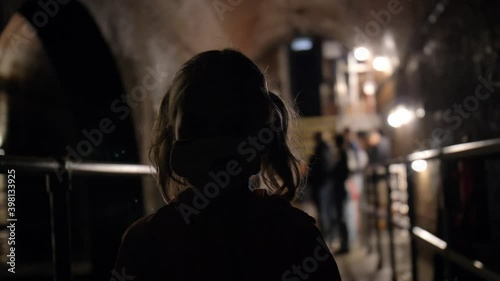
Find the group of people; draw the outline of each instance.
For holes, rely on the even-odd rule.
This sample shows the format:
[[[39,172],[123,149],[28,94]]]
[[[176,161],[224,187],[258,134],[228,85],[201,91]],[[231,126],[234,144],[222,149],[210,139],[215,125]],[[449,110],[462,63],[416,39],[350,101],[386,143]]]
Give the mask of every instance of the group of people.
[[[314,137],[316,145],[312,156],[309,162],[309,172],[308,181],[310,188],[311,198],[317,207],[318,211],[320,228],[325,238],[332,239],[337,232],[340,243],[340,248],[335,252],[338,254],[348,253],[350,243],[346,213],[346,205],[349,200],[349,188],[346,188],[346,183],[349,178],[353,178],[354,185],[358,186],[362,184],[362,178],[361,173],[368,164],[369,160],[368,155],[361,143],[353,135],[350,129],[346,128],[342,134],[336,134],[333,146],[327,141],[327,133],[323,132],[317,132]],[[359,188],[354,187],[352,192],[359,192]]]

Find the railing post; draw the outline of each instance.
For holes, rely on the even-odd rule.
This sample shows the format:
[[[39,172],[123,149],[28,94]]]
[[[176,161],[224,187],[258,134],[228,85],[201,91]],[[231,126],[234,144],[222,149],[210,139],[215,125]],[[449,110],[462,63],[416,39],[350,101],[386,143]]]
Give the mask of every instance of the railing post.
[[[418,281],[417,255],[417,251],[416,238],[413,234],[413,229],[415,225],[415,187],[413,181],[413,173],[409,164],[410,163],[405,163],[406,169],[406,174],[408,198],[408,205],[409,209],[408,213],[409,221],[409,227],[411,248],[412,278],[413,281]]]
[[[372,241],[372,232],[373,234],[372,223],[374,226],[374,217],[373,213],[371,209],[373,207],[372,200],[373,196],[372,187],[372,182],[371,169],[367,169],[364,174],[365,188],[364,190],[365,194],[365,207],[364,211],[365,223],[366,226],[365,231],[365,238],[367,249],[368,254],[371,254],[373,250]]]
[[[379,176],[378,171],[379,166],[376,166],[374,170],[373,171],[372,178],[374,194],[374,206],[375,210],[374,215],[375,219],[376,241],[377,253],[379,258],[377,268],[380,270],[382,267],[383,259],[382,244],[382,240],[381,242],[382,237],[380,229],[380,201],[378,184],[380,179]]]
[[[396,275],[395,254],[394,231],[393,221],[392,214],[392,198],[391,175],[390,171],[389,166],[385,166],[385,179],[387,187],[387,225],[389,237],[389,241],[390,251],[389,253],[390,257],[390,264],[392,272],[392,281],[396,281]]]
[[[377,251],[376,247],[377,241],[379,238],[377,234],[377,226],[378,224],[377,219],[376,198],[375,200],[376,195],[374,178],[374,170],[372,169],[371,168],[369,174],[367,178],[368,178],[369,186],[368,184],[369,190],[369,202],[370,212],[368,213],[370,221],[369,220],[370,226],[373,226],[373,229],[370,229],[369,234],[369,253],[372,253],[374,250]],[[375,245],[372,245],[372,236],[374,230],[375,232]]]
[[[371,210],[372,206],[371,173],[368,167],[363,173],[363,183],[362,196],[360,199],[360,210],[362,213],[362,217],[363,221],[361,225],[362,229],[362,243],[366,248],[368,254],[371,254],[373,250],[372,243],[372,235],[373,231],[372,227],[373,219],[373,213]]]
[[[50,198],[51,231],[52,249],[52,254],[54,269],[54,281],[67,281],[71,280],[71,245],[70,222],[69,216],[70,206],[69,198],[71,186],[69,171],[64,171],[59,179],[55,174],[47,175],[47,188]]]

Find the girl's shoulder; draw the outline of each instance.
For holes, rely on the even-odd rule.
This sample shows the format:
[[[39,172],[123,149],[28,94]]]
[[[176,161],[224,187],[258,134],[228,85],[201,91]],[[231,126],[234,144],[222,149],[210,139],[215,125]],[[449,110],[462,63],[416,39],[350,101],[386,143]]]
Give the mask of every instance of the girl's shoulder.
[[[305,212],[294,206],[287,200],[277,195],[268,194],[266,190],[262,189],[257,189],[252,192],[258,197],[259,201],[258,208],[262,216],[267,218],[269,220],[275,220],[279,224],[290,224],[296,227],[307,227],[305,228],[315,227],[316,220]]]

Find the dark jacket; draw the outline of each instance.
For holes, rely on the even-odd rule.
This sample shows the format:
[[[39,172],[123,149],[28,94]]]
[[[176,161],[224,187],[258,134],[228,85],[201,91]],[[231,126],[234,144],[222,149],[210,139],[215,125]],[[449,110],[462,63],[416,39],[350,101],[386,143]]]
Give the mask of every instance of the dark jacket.
[[[125,272],[129,276],[134,276],[134,281],[203,280],[253,280],[257,281],[276,280],[341,280],[335,261],[326,247],[313,219],[287,202],[275,196],[259,195],[251,191],[245,186],[223,188],[203,209],[196,208],[198,214],[191,214],[188,225],[179,212],[181,206],[193,206],[193,199],[196,195],[191,189],[182,193],[177,201],[160,209],[154,214],[140,219],[127,230],[124,236],[115,267],[117,273]]]
[[[339,149],[339,159],[334,168],[333,171],[334,188],[335,196],[339,199],[345,199],[347,195],[347,192],[345,188],[345,182],[349,176],[349,171],[348,164],[347,153],[345,149]]]
[[[333,166],[334,159],[333,158],[333,153],[325,142],[321,142],[316,145],[314,153],[311,157],[309,164],[309,170],[308,181],[313,189],[317,189],[323,185],[331,175],[331,170]]]

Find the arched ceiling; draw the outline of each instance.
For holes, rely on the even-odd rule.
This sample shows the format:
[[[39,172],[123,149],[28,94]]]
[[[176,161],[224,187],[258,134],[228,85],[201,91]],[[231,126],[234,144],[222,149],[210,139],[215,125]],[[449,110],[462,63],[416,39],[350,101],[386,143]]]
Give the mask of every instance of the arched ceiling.
[[[355,46],[356,27],[364,31],[369,22],[376,22],[375,14],[386,13],[396,6],[399,13],[391,14],[386,26],[379,25],[380,29],[366,40],[367,45],[379,46],[386,31],[392,31],[398,48],[402,53],[406,43],[427,11],[426,3],[431,1],[387,0],[312,0],[308,1],[296,0],[224,0],[144,1],[122,0],[83,0],[94,15],[117,57],[126,81],[134,81],[143,76],[144,68],[162,62],[164,71],[173,74],[182,63],[194,54],[210,49],[230,47],[239,49],[257,61],[275,52],[278,46],[291,40],[297,33],[339,40],[347,47]],[[159,92],[153,96],[163,94]]]
[[[128,93],[135,87],[141,84],[149,69],[153,68],[159,72],[168,73],[167,78],[162,80],[159,86],[151,90],[148,101],[142,103],[135,111],[138,134],[144,136],[144,148],[149,137],[149,127],[140,125],[152,123],[155,107],[159,102],[178,68],[193,55],[202,51],[229,47],[239,49],[265,67],[265,58],[274,57],[279,46],[288,43],[296,34],[301,34],[337,40],[350,49],[356,44],[357,29],[366,31],[367,27],[379,26],[364,42],[375,50],[380,48],[385,32],[392,32],[398,52],[402,54],[408,41],[426,15],[430,0],[421,1],[399,0],[205,0],[150,0],[146,1],[126,0],[81,0],[93,15],[110,47],[115,57]],[[29,29],[25,20],[16,16],[4,31],[0,40],[0,74],[4,79],[9,77],[6,73],[21,75],[20,70],[12,71],[21,60],[47,61],[37,59],[44,55],[40,52],[41,44],[34,38],[30,38],[20,46],[21,50],[11,48],[11,34],[23,34],[24,30]],[[388,24],[378,23],[376,17],[383,14],[387,17],[380,19]],[[30,67],[25,67],[26,75],[30,72]],[[35,63],[40,70],[44,67]],[[389,13],[396,9],[398,13]],[[23,65],[30,65],[25,61]]]
[[[279,45],[288,42],[297,34],[302,34],[338,40],[348,47],[355,46],[356,27],[364,31],[370,27],[370,22],[376,23],[376,14],[386,13],[395,7],[401,12],[391,15],[387,25],[379,24],[380,29],[364,40],[366,44],[378,48],[386,31],[390,31],[394,36],[399,52],[403,53],[409,37],[413,34],[426,13],[429,0],[423,1],[397,0],[206,0],[154,0],[146,1],[124,0],[82,0],[94,16],[117,59],[127,88],[132,89],[144,75],[147,66],[160,68],[173,75],[181,64],[195,54],[205,50],[228,47],[236,48],[242,51],[258,62],[274,53]],[[155,104],[164,91],[159,89],[153,94]],[[170,82],[165,80],[164,88]]]

